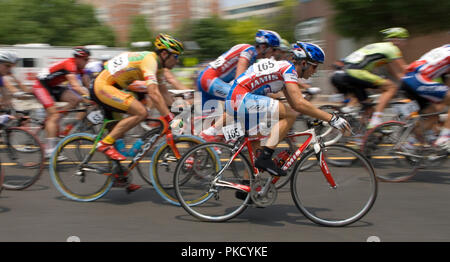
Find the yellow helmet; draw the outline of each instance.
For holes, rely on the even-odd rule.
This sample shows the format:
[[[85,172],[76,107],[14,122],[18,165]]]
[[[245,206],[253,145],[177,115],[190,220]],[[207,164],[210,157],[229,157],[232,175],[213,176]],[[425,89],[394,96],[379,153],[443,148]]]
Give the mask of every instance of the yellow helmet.
[[[169,35],[160,33],[156,38],[154,43],[157,50],[167,50],[171,53],[173,53],[179,55],[183,53],[184,49],[183,44],[179,41]]]

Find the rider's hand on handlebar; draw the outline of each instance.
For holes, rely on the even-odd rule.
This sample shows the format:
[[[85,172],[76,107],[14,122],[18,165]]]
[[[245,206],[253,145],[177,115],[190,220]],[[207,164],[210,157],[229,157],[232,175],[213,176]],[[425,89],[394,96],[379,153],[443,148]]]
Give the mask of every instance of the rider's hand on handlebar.
[[[329,123],[331,126],[341,131],[342,132],[347,132],[352,133],[351,127],[347,120],[335,114],[334,113]]]

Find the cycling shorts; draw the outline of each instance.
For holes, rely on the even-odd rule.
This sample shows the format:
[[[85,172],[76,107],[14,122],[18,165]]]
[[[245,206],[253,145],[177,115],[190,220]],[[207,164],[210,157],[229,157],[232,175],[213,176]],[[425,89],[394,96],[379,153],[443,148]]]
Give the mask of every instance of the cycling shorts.
[[[402,88],[408,93],[413,95],[415,94],[423,99],[415,97],[421,107],[421,108],[426,106],[426,103],[423,98],[431,102],[437,103],[442,101],[446,96],[448,92],[449,87],[442,83],[435,81],[430,80],[425,78],[419,74],[412,72],[405,75],[402,79]]]
[[[71,89],[68,89],[70,88],[64,86],[60,86],[50,87],[43,81],[36,80],[35,84],[33,86],[33,93],[37,99],[44,107],[44,108],[48,108],[54,106],[55,102],[55,101],[60,102],[61,98],[65,91],[73,92],[75,95],[79,97],[79,95]]]
[[[127,92],[109,83],[101,77],[97,77],[94,83],[94,87],[92,89],[91,96],[93,100],[103,107],[107,111],[109,110],[122,113],[126,113],[129,109],[130,106],[136,99],[131,92]]]
[[[381,77],[371,73],[365,70],[349,69],[344,71],[337,71],[332,75],[331,80],[332,84],[337,88],[340,93],[345,94],[351,93],[355,95],[360,102],[362,102],[368,99],[368,95],[365,89],[376,89],[385,84],[387,80]]]
[[[202,108],[204,108],[206,102],[213,100],[224,101],[227,97],[228,93],[230,92],[231,86],[227,83],[217,77],[217,72],[213,69],[207,66],[200,74],[197,80],[197,89],[201,92],[202,96]]]
[[[248,89],[242,86],[234,84],[231,91],[228,95],[225,104],[227,114],[232,115],[235,121],[238,121],[245,125],[245,130],[249,131],[251,135],[256,134],[255,130],[261,122],[267,123],[271,117],[271,113],[278,112],[279,108],[278,101],[267,96],[254,94],[249,92]]]

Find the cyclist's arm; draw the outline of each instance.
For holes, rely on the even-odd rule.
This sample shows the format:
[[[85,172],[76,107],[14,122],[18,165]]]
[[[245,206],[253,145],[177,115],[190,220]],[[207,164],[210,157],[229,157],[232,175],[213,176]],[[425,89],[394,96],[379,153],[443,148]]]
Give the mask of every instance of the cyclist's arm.
[[[392,62],[388,64],[388,68],[390,72],[397,80],[401,80],[401,79],[404,75],[408,66],[403,58],[399,58],[391,61]]]
[[[170,94],[166,85],[160,82],[158,85],[159,92],[160,92],[164,100],[166,105],[172,105],[174,101],[173,96]]]
[[[66,75],[66,78],[71,86],[75,91],[81,95],[89,95],[88,91],[82,86],[80,84],[75,74],[74,74],[71,73]]]
[[[240,75],[246,71],[249,66],[249,63],[248,59],[244,58],[245,57],[240,57],[237,65],[235,78],[239,77]]]
[[[88,88],[90,87],[90,83],[91,79],[89,75],[87,74],[83,74],[82,78],[81,79],[84,86]]]
[[[160,92],[159,88],[157,84],[151,84],[147,86],[147,90],[149,98],[151,99],[152,103],[160,113],[163,116],[169,115],[170,112],[169,112],[167,104],[166,104],[164,99]]]
[[[173,73],[169,69],[165,68],[164,67],[163,72],[164,76],[167,82],[172,85],[175,89],[182,90],[190,89],[187,87],[177,79]]]
[[[284,93],[290,106],[296,111],[321,120],[329,122],[332,117],[332,115],[315,107],[312,103],[304,99],[301,91],[297,83],[287,82],[285,88]]]
[[[18,89],[12,84],[8,78],[9,77],[3,77],[4,87],[6,87],[7,91],[8,89],[10,93],[13,94],[19,91],[19,89]]]

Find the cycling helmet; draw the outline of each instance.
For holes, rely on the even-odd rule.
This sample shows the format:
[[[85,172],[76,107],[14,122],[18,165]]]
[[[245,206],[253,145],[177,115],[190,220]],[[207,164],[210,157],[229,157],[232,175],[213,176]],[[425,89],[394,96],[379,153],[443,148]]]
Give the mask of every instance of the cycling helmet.
[[[15,52],[7,51],[3,51],[1,52],[0,53],[0,63],[9,63],[16,64],[19,59],[16,53]]]
[[[184,49],[183,44],[179,41],[169,35],[160,33],[156,38],[154,43],[157,50],[167,50],[171,53],[173,53],[179,55],[183,53]]]
[[[306,59],[311,62],[320,63],[324,63],[325,58],[325,54],[324,52],[318,45],[310,43],[302,42],[297,42],[293,49],[293,50],[298,52],[294,53],[294,57],[297,59]],[[303,50],[306,57],[300,57],[304,55],[300,53],[299,49]]]
[[[409,37],[409,33],[407,29],[400,27],[392,27],[394,28],[390,28],[379,31],[384,35],[384,39],[399,38],[405,39]]]
[[[280,47],[281,39],[281,38],[278,33],[274,32],[275,31],[263,30],[259,30],[257,31],[255,39],[257,44],[268,44],[269,46],[276,47]]]
[[[281,39],[280,48],[282,51],[287,52],[291,50],[291,47],[289,43],[286,39]]]
[[[76,57],[89,57],[91,54],[89,50],[83,46],[78,46],[73,48],[73,56]]]

